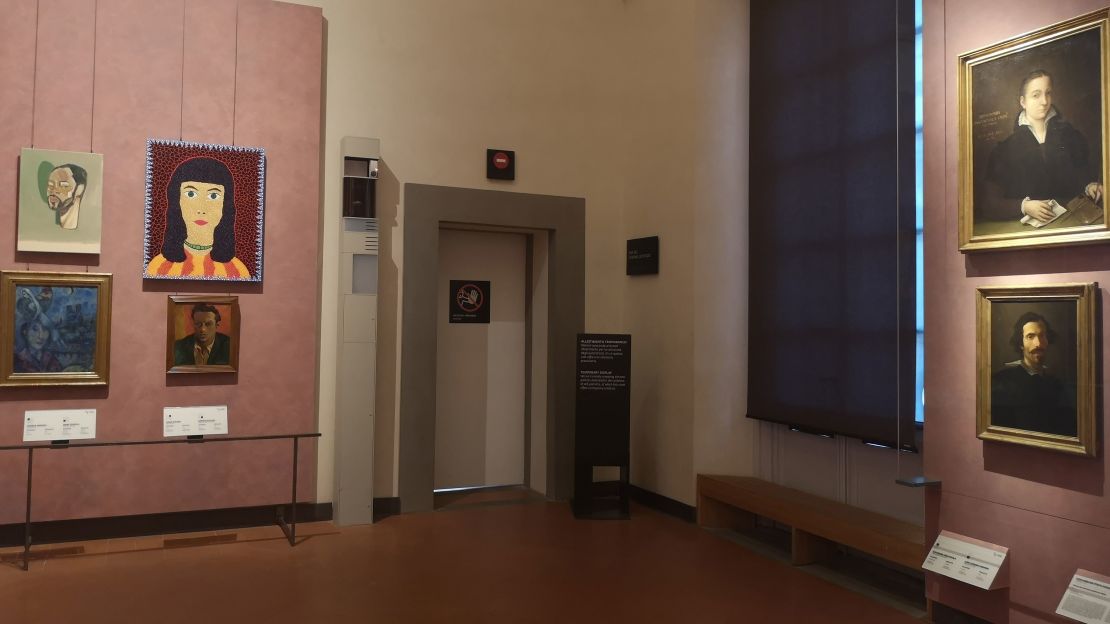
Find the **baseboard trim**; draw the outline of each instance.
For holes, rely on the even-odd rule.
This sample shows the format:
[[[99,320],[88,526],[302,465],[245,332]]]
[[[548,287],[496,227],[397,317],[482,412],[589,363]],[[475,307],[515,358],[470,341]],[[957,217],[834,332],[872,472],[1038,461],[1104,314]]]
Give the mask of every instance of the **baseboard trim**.
[[[399,515],[401,512],[401,502],[399,497],[379,497],[372,500],[372,521],[377,522],[394,515]]]
[[[629,485],[630,499],[640,504],[660,512],[691,523],[696,522],[696,508],[676,500],[634,485]]]
[[[935,601],[932,601],[932,621],[936,624],[989,624],[988,620],[982,619]]]
[[[629,497],[635,502],[663,513],[691,523],[696,522],[696,508],[659,494],[630,484],[629,489]],[[372,515],[374,523],[401,513],[401,502],[399,497],[382,497],[373,499]],[[607,485],[615,491],[620,486],[618,482],[600,482],[593,485],[603,491]]]
[[[278,505],[259,506],[81,519],[38,522],[32,522],[32,543],[40,544],[169,534],[190,532],[223,530],[276,524],[275,510]],[[297,503],[296,514],[298,522],[331,521],[333,512],[331,503]],[[0,547],[22,546],[24,539],[24,524],[0,525]],[[290,518],[289,505],[284,505],[286,519]]]

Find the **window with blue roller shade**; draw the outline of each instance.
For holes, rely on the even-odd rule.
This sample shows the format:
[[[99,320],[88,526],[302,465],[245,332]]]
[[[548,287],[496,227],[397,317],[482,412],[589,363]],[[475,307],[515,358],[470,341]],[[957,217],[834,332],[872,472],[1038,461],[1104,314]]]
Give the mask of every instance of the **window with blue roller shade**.
[[[819,432],[847,435],[883,444],[912,447],[917,399],[919,278],[919,215],[916,178],[915,0],[753,0],[751,5],[750,210],[749,416]]]

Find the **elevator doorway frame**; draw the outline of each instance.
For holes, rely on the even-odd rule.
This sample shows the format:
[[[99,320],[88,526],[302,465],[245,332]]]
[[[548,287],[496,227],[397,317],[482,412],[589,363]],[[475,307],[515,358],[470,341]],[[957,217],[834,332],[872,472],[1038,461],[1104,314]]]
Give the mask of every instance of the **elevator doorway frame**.
[[[397,478],[402,513],[433,510],[436,398],[438,240],[440,225],[450,224],[494,229],[511,228],[547,231],[549,272],[547,376],[546,491],[549,498],[565,500],[573,495],[573,469],[575,354],[576,335],[584,331],[585,273],[585,199],[578,198],[415,184],[405,184],[403,223],[402,332]]]

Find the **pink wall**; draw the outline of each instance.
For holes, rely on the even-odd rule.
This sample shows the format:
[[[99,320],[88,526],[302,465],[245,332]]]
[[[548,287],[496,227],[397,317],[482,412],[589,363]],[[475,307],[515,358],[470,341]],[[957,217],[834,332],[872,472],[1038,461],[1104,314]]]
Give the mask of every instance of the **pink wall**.
[[[1098,281],[1103,288],[1110,283],[1110,245],[963,255],[957,249],[957,55],[1106,6],[1105,0],[1034,2],[924,0],[926,386],[925,473],[943,481],[942,488],[927,496],[926,519],[930,536],[943,529],[1010,547],[1012,588],[988,593],[930,574],[927,593],[932,599],[997,623],[1059,622],[1053,613],[1076,567],[1110,574],[1110,499],[1106,495],[1108,468],[1105,426],[1100,457],[1092,460],[1013,445],[984,442],[976,438],[975,287],[983,285]],[[1103,314],[1101,333],[1105,345],[1110,316]],[[1100,383],[1104,384],[1109,370],[1103,364]],[[1108,413],[1105,395],[1100,412]]]
[[[0,232],[0,268],[113,273],[111,384],[107,389],[0,389],[0,445],[21,443],[20,417],[25,409],[96,407],[99,440],[159,439],[163,406],[227,404],[233,436],[315,431],[319,281],[321,100],[323,18],[320,9],[260,0],[23,0],[3,3],[0,38]],[[256,285],[142,281],[145,144],[147,138],[165,138],[264,147],[267,158],[264,283]],[[33,512],[37,521],[269,504],[289,500],[291,441],[245,443],[112,448],[41,452],[36,455]],[[104,230],[101,255],[75,256],[15,252],[18,153],[21,146],[76,151],[91,150],[104,155]],[[165,375],[164,337],[167,294],[222,293],[239,295],[242,317],[240,372],[235,375]],[[4,452],[0,454],[0,523],[22,522],[26,453]],[[299,500],[315,499],[315,443],[302,443]]]

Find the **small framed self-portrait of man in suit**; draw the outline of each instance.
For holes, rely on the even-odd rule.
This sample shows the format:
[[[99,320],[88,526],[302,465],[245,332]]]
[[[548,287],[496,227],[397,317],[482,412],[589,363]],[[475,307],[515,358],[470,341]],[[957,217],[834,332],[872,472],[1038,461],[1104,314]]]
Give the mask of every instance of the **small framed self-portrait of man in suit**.
[[[170,296],[168,301],[166,370],[170,373],[207,373],[238,372],[240,321],[238,298],[234,296],[192,296]]]
[[[1110,229],[1105,212],[1104,188],[1108,174],[1107,84],[1108,80],[1108,9],[1103,9],[958,56],[959,184],[959,249],[965,252],[1110,241]]]
[[[1091,457],[1097,455],[1096,322],[1097,283],[1031,286],[982,287],[977,289],[977,432],[980,439],[1020,444]]]

